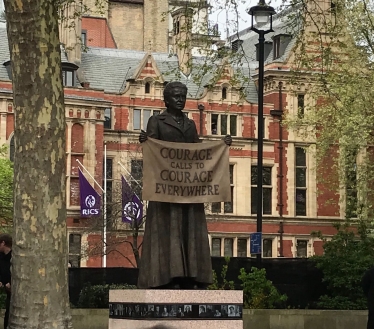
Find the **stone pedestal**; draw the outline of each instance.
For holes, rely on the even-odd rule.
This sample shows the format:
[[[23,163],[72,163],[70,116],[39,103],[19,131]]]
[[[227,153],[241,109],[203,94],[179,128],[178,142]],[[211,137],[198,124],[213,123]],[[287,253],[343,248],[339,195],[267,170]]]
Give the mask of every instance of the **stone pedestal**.
[[[111,290],[109,294],[109,329],[193,329],[197,328],[216,329],[243,329],[242,312],[243,295],[242,291],[226,290],[117,290]]]

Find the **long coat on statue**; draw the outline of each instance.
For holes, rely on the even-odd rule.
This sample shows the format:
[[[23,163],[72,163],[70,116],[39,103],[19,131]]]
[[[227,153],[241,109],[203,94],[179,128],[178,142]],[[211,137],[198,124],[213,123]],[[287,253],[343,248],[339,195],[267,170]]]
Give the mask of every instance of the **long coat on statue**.
[[[208,284],[212,283],[212,269],[207,227],[203,203],[196,204],[182,204],[150,201],[147,209],[146,220],[138,282],[138,288],[147,288],[158,287],[169,284],[174,278],[190,278],[197,283]],[[195,143],[199,141],[195,123],[185,116],[179,123],[165,110],[159,115],[150,117],[147,127],[147,136],[155,139],[179,143]]]

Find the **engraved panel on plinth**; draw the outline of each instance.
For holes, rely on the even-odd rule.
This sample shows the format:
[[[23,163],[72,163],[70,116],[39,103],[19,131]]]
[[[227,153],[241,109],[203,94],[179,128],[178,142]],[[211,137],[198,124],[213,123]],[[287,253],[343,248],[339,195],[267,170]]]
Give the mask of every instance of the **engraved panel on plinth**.
[[[111,290],[109,297],[109,329],[121,329],[125,328],[140,329],[147,329],[158,328],[157,325],[163,325],[165,329],[191,329],[195,328],[222,329],[242,329],[242,291],[186,290]]]

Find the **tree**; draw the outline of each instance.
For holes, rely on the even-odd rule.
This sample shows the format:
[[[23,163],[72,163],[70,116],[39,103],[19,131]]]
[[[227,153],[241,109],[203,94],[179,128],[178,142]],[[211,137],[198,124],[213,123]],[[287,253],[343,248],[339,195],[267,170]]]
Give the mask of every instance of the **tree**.
[[[303,115],[288,115],[286,124],[307,140],[316,143],[317,172],[321,173],[329,171],[330,175],[319,175],[319,182],[323,183],[331,190],[336,192],[340,190],[340,203],[345,206],[346,218],[360,217],[372,222],[372,211],[371,201],[373,196],[372,184],[374,176],[372,161],[374,136],[373,132],[374,118],[373,96],[374,70],[373,64],[374,46],[374,2],[370,0],[337,0],[330,2],[295,0],[291,4],[299,9],[290,16],[290,23],[300,31],[296,42],[292,80],[295,92],[301,87],[305,89],[306,101]]]
[[[65,120],[64,99],[61,72],[61,60],[58,27],[58,2],[51,0],[5,0],[5,7],[13,81],[13,98],[15,113],[15,125],[14,198],[15,202],[14,209],[12,284],[12,303],[10,313],[10,328],[54,328],[61,329],[72,328],[69,306],[67,271],[66,214],[65,185],[66,176],[65,149]]]
[[[367,225],[366,221],[360,221],[358,227],[358,236],[351,225],[347,224],[336,224],[337,233],[329,240],[320,233],[315,234],[324,241],[324,254],[320,256],[313,256],[312,260],[323,273],[323,280],[327,286],[328,294],[321,296],[318,303],[318,307],[326,309],[366,309],[367,301],[361,288],[361,280],[364,273],[373,265],[374,247],[374,238],[367,236]]]

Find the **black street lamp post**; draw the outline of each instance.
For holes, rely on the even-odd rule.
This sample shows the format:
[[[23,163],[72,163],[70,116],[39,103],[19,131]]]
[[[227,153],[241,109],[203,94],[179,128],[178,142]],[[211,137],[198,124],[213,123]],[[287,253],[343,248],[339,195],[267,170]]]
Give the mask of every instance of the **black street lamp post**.
[[[258,79],[258,126],[257,165],[257,215],[256,219],[257,225],[257,233],[262,233],[263,200],[263,138],[264,133],[263,110],[263,97],[264,63],[264,49],[265,35],[270,32],[273,32],[272,25],[272,17],[275,13],[274,8],[265,4],[265,0],[261,0],[258,4],[248,9],[247,13],[251,15],[252,19],[251,29],[259,35],[258,56],[259,65],[258,70],[259,74]],[[262,237],[261,240],[261,253],[257,254],[257,262],[261,264],[262,254]],[[261,29],[262,25],[264,27],[268,27],[268,29]],[[254,25],[254,19],[257,25]],[[267,23],[271,23],[268,26]]]

